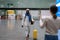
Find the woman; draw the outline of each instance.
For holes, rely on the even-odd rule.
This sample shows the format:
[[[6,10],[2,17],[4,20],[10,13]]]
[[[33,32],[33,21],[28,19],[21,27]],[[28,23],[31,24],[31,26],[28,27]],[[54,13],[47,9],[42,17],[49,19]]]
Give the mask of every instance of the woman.
[[[26,8],[26,12],[23,18],[22,23],[23,23],[22,26],[23,28],[23,24],[24,25],[26,29],[25,32],[26,36],[26,40],[28,40],[30,32],[30,27],[32,19],[31,15],[28,8],[27,10]]]
[[[58,40],[58,38],[57,33],[60,26],[60,20],[56,15],[56,14],[58,10],[59,9],[55,6],[57,5],[52,5],[50,8],[50,12],[52,16],[53,17],[49,19],[49,18],[44,19],[44,23],[41,24],[42,20],[40,20],[40,26],[41,28],[46,27],[46,29],[45,40]]]

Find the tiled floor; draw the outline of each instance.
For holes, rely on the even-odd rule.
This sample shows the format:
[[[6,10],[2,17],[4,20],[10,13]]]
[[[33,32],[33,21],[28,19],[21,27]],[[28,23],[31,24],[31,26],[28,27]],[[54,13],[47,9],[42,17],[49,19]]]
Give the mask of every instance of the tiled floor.
[[[0,20],[0,40],[25,40],[25,27],[22,28],[21,25],[21,20]],[[33,25],[30,27],[31,31],[30,29],[31,33],[30,31],[30,36],[29,40],[33,40],[33,35],[32,37],[33,33],[33,30],[36,28],[38,31],[38,40],[43,40],[44,38],[44,34],[43,36],[44,32],[44,29],[40,29],[39,25],[39,21],[35,21],[34,25]]]

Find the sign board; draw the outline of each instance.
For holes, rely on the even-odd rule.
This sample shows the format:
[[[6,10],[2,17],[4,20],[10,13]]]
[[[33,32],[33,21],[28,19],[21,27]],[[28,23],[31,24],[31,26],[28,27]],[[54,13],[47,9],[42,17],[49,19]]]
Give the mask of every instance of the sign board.
[[[10,14],[15,14],[15,11],[13,10],[7,10],[7,13]]]

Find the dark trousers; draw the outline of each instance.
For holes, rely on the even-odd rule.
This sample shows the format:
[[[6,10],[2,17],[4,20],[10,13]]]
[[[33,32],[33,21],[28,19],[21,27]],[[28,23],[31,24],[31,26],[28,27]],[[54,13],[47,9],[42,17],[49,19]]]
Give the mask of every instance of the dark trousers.
[[[58,36],[56,35],[45,35],[45,40],[58,40]]]

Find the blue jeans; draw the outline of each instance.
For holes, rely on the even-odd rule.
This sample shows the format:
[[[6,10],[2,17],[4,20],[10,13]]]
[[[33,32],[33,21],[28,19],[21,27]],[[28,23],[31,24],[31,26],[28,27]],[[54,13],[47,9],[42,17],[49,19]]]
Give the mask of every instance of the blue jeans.
[[[58,36],[56,35],[45,35],[45,40],[58,40]]]

